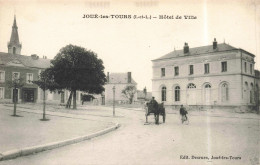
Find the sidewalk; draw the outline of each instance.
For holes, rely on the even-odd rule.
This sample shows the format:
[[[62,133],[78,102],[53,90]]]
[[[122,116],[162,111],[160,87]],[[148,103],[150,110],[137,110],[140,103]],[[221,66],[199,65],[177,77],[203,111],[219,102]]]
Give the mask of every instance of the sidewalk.
[[[8,151],[15,150],[19,150],[30,147],[53,143],[54,142],[60,142],[79,137],[83,137],[87,135],[95,134],[98,131],[100,136],[103,133],[99,132],[116,126],[116,124],[112,122],[108,122],[95,118],[95,116],[83,116],[81,115],[58,112],[57,111],[53,112],[47,111],[47,118],[51,120],[47,121],[41,121],[42,115],[42,110],[21,108],[21,104],[17,106],[17,114],[21,117],[15,117],[11,116],[13,113],[13,105],[4,105],[0,104],[0,128],[1,132],[0,141],[0,155]],[[29,105],[29,107],[34,107],[33,105]],[[108,117],[108,114],[103,115]]]

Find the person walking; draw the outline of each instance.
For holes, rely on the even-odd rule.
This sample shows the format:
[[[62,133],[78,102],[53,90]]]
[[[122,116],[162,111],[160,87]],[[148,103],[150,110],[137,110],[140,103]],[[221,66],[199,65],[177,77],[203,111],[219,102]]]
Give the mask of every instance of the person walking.
[[[181,105],[180,112],[180,114],[182,118],[182,124],[183,122],[188,120],[187,115],[188,113],[186,109],[183,105]]]

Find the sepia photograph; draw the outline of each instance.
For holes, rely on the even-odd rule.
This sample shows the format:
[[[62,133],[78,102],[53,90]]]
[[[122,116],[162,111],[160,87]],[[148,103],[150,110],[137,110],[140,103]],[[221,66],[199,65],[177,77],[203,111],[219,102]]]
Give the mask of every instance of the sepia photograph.
[[[0,165],[183,165],[260,165],[260,12],[260,0],[97,0],[0,0]]]

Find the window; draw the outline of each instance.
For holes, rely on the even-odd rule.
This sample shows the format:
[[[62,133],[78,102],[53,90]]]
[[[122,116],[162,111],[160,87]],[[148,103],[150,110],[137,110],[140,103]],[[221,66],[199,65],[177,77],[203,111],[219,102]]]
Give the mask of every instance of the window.
[[[225,61],[226,62],[221,62],[222,70],[222,72],[227,72],[227,62]]]
[[[206,88],[211,88],[211,85],[210,84],[206,84],[205,87]]]
[[[5,72],[4,71],[0,71],[0,82],[4,82],[5,80]]]
[[[186,88],[193,89],[191,88],[196,88],[196,85],[192,83],[188,84],[188,87]]]
[[[210,72],[209,67],[209,63],[205,64],[204,65],[204,73],[207,74]]]
[[[174,75],[177,76],[179,75],[179,67],[177,66],[175,67],[174,68]]]
[[[253,74],[253,66],[254,65],[250,64],[250,74]]]
[[[166,101],[166,87],[162,87],[162,92],[161,90],[162,94],[162,101]]]
[[[247,64],[248,63],[244,62],[244,68],[246,74],[247,72]]]
[[[227,83],[223,83],[221,86],[221,90],[222,102],[224,102],[228,101],[229,97],[228,87]]]
[[[13,71],[12,76],[13,81],[15,79],[19,79],[20,77],[20,73],[18,72],[14,72]]]
[[[26,80],[28,81],[25,81],[29,84],[32,84],[33,78],[33,74],[31,73],[27,73]]]
[[[0,87],[0,99],[4,99],[4,88],[2,87]]]
[[[164,77],[165,75],[165,68],[161,68],[161,77]]]
[[[175,88],[175,101],[180,101],[180,88],[181,87],[177,86]]]
[[[193,65],[189,65],[189,71],[190,73],[188,74],[192,75],[194,72]]]

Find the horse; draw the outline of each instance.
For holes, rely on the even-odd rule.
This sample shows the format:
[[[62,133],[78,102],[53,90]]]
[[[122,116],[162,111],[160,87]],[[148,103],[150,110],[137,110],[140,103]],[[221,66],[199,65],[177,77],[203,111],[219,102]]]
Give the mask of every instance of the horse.
[[[150,114],[154,114],[155,120],[155,124],[159,124],[159,115],[162,115],[163,117],[163,123],[165,123],[166,115],[164,105],[163,103],[159,104],[156,105],[158,106],[152,107],[154,106],[150,103],[148,102],[146,103],[145,104],[145,109],[146,123],[148,123],[148,117]]]

